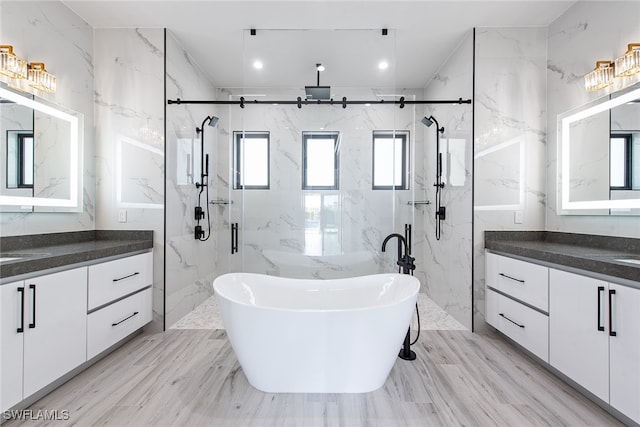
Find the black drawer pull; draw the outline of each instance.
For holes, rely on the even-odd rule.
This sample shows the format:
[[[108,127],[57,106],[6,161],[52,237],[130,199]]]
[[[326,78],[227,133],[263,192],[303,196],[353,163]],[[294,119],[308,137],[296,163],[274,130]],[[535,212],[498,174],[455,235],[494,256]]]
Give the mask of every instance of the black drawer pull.
[[[117,279],[113,279],[113,282],[117,282],[123,280],[137,275],[141,273],[138,272],[136,272],[134,273]]]
[[[515,281],[522,283],[525,283],[525,280],[518,279],[504,274],[503,273],[499,273],[499,275],[509,279]]]
[[[132,314],[116,323],[112,323],[112,327],[115,326],[116,326],[122,323],[140,313],[138,312],[137,311]]]
[[[616,292],[614,289],[610,289],[609,292],[609,336],[617,336],[617,332],[613,330],[613,306],[612,299]]]
[[[24,316],[25,294],[25,288],[23,287],[18,287],[17,290],[21,295],[20,310],[20,327],[17,328],[17,333],[24,333]]]
[[[36,286],[35,284],[31,284],[30,283],[29,288],[33,290],[32,311],[32,322],[27,326],[30,328],[35,328],[36,326]]]
[[[518,324],[518,323],[512,320],[506,316],[502,313],[499,313],[499,317],[500,316],[504,318],[510,322],[521,328],[525,328],[525,325]]]
[[[601,324],[601,293],[605,291],[605,287],[600,285],[597,289],[597,330],[599,331],[603,331],[605,330],[604,325]]]

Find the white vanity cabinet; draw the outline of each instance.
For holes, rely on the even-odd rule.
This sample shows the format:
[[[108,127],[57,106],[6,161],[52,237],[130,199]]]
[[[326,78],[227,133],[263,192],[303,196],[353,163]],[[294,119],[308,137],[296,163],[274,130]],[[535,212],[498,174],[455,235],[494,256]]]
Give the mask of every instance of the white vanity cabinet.
[[[487,253],[486,260],[486,319],[488,323],[525,348],[543,360],[548,361],[549,348],[548,343],[548,268],[495,254]]]
[[[87,289],[87,268],[83,267],[0,286],[0,291],[2,355],[0,369],[0,406],[2,410],[9,408],[39,390],[86,361],[86,311]]]
[[[151,252],[140,254],[0,285],[0,411],[6,410],[23,401],[152,321],[152,302],[153,260]]]
[[[551,269],[550,282],[550,364],[598,397],[640,424],[640,289],[633,288],[562,271]]]
[[[89,266],[89,282],[87,328],[87,357],[90,359],[126,337],[152,320],[152,301],[153,265],[152,252]]]

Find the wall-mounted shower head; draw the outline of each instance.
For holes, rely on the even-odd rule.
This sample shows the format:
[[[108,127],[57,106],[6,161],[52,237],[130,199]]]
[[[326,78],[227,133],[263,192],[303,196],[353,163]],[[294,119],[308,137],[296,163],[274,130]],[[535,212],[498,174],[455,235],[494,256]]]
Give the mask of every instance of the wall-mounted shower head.
[[[219,120],[219,118],[215,116],[211,116],[210,119],[209,124],[207,124],[211,127],[215,127]]]
[[[444,127],[439,127],[439,124],[437,120],[432,115],[428,117],[424,116],[421,120],[421,122],[428,127],[430,127],[434,122],[436,125],[436,129],[437,127],[438,132],[443,133],[444,131]]]
[[[215,116],[207,116],[203,121],[201,125],[201,127],[196,127],[196,132],[198,133],[202,132],[203,129],[205,124],[207,124],[207,121],[210,127],[215,127],[219,120],[219,118]]]

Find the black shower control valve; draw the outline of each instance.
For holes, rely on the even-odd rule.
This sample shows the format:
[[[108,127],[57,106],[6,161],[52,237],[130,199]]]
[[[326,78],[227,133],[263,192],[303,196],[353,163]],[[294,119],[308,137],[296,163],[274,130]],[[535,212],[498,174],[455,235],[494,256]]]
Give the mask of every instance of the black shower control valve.
[[[433,186],[436,187],[444,188],[445,184],[443,183],[434,183]]]
[[[436,211],[436,215],[435,213],[437,219],[441,220],[441,221],[446,219],[446,208],[444,207],[440,207],[438,211]]]
[[[194,217],[196,221],[203,219],[205,215],[204,211],[201,206],[196,206],[195,208],[195,212]]]
[[[194,238],[197,240],[204,238],[205,233],[201,226],[197,225],[195,228]]]

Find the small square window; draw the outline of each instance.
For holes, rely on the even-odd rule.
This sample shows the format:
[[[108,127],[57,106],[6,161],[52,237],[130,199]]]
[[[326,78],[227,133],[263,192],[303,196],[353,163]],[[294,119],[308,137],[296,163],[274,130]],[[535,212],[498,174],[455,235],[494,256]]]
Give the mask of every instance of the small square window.
[[[339,187],[339,132],[303,132],[303,168],[302,189],[315,190],[337,190]]]
[[[383,189],[389,189],[404,190],[408,189],[408,147],[409,133],[406,131],[373,131],[372,180],[372,187],[374,190]]]
[[[270,185],[269,176],[269,153],[270,137],[269,132],[239,132],[234,132],[235,147],[234,151],[235,161],[234,189],[269,189]]]

